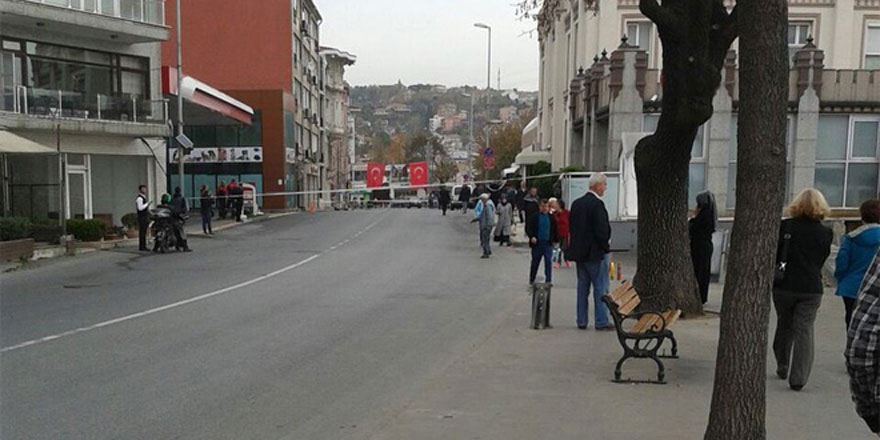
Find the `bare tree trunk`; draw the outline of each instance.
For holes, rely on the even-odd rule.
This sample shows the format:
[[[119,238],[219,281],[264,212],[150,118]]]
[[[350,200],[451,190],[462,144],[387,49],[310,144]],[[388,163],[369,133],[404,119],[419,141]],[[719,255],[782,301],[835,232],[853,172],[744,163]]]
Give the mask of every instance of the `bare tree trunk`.
[[[721,0],[664,0],[661,5],[655,0],[640,0],[640,11],[656,24],[663,46],[663,86],[662,111],[656,133],[640,141],[636,147],[635,158],[639,210],[638,229],[638,272],[634,281],[646,308],[681,308],[686,315],[702,314],[702,310],[691,260],[687,227],[688,170],[692,146],[699,126],[709,120],[713,114],[712,100],[721,80],[721,71],[727,51],[736,36],[735,15],[727,12]]]
[[[781,209],[784,198],[785,152],[785,133],[788,86],[788,68],[786,38],[787,5],[785,0],[742,0],[738,2],[740,43],[740,97],[736,217],[732,234],[731,254],[725,287],[711,411],[705,439],[766,439],[766,398],[765,394],[768,318]]]

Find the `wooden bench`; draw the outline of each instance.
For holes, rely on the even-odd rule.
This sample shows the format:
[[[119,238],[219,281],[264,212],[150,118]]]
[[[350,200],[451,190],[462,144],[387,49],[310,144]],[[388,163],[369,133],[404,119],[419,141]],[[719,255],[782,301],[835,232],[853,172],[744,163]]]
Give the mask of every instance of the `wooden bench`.
[[[614,373],[614,382],[623,383],[636,383],[640,382],[665,383],[665,368],[660,358],[678,358],[677,342],[671,329],[681,314],[680,310],[634,312],[642,301],[630,281],[626,281],[620,286],[602,299],[608,307],[615,324],[617,335],[624,352],[623,357],[617,362]],[[621,380],[621,369],[624,362],[630,358],[649,358],[654,360],[658,367],[657,381]],[[667,339],[671,341],[671,355],[659,354],[661,348]]]

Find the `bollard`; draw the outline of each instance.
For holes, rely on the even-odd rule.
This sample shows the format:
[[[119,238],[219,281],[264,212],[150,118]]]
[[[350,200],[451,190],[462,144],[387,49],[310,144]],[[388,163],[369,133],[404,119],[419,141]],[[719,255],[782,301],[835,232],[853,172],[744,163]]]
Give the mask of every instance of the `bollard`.
[[[538,329],[551,328],[549,321],[550,311],[551,283],[536,283],[531,286],[532,300],[531,329]]]

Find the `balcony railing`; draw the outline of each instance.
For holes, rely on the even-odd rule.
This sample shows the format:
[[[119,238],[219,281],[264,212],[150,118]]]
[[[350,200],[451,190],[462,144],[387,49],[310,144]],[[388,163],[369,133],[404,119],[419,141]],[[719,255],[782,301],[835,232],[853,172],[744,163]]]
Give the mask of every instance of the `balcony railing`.
[[[66,8],[85,12],[104,15],[139,22],[158,25],[164,25],[164,0],[27,0],[29,1],[62,8]]]
[[[77,92],[32,88],[17,86],[13,87],[4,87],[0,93],[0,110],[40,117],[79,119],[102,121],[115,121],[160,124],[165,124],[168,118],[167,100],[146,100],[134,95],[88,95]]]

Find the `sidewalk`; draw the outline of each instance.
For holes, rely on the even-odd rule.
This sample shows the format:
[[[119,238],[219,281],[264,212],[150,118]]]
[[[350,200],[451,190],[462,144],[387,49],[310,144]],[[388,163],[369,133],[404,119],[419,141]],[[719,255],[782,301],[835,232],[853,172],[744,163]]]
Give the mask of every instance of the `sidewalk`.
[[[555,269],[551,316],[552,330],[529,330],[530,298],[521,291],[514,291],[507,315],[488,338],[431,381],[384,429],[373,436],[374,440],[407,439],[685,439],[702,439],[708,418],[720,319],[714,313],[698,319],[677,322],[675,329],[682,358],[665,360],[667,385],[612,384],[613,369],[622,352],[615,332],[580,331],[574,324],[575,280],[574,269]],[[767,439],[873,438],[855,413],[850,397],[842,353],[845,342],[842,303],[829,292],[820,310],[816,326],[816,357],[810,381],[801,393],[790,391],[786,382],[775,378],[775,361],[768,361],[767,398]],[[653,378],[657,372],[652,360],[629,360],[623,367],[623,377]],[[707,310],[720,310],[722,285],[713,285]],[[636,255],[620,253],[614,257],[628,268],[624,276],[632,276]],[[770,341],[775,327],[775,318],[770,325]],[[519,251],[525,261],[527,253]]]

